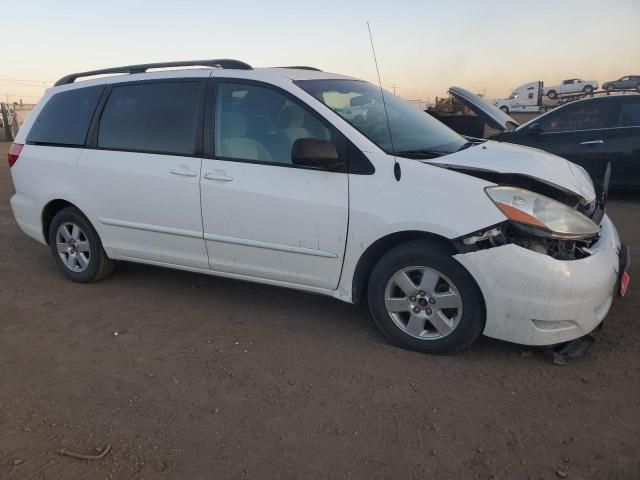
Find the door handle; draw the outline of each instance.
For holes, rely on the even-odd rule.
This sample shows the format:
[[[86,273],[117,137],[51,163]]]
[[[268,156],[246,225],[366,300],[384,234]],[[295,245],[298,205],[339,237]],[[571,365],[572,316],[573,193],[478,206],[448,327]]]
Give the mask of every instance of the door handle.
[[[214,172],[207,172],[204,174],[204,178],[210,180],[214,180],[228,182],[233,180],[233,177],[228,176],[223,170],[217,170]]]
[[[597,140],[596,140],[580,142],[580,145],[591,145],[602,144],[605,142],[601,139]]]
[[[182,168],[174,169],[170,169],[170,173],[177,175],[192,177],[193,177],[197,176],[197,172],[196,172],[185,167],[180,167]]]

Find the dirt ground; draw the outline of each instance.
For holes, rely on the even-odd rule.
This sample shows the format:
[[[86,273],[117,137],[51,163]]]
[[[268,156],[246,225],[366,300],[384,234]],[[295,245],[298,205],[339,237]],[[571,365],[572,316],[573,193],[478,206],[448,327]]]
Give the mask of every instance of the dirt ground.
[[[640,297],[632,279],[640,280],[640,194],[613,195],[609,211],[633,253],[630,296],[615,303],[596,342],[586,356],[562,367],[552,365],[541,352],[484,338],[458,356],[438,357],[409,352],[389,345],[370,321],[366,309],[319,296],[207,276],[123,263],[112,277],[95,285],[77,285],[63,279],[47,249],[19,232],[8,205],[13,189],[9,176],[4,143],[0,150],[0,479],[450,479],[583,479],[630,480],[640,478]],[[92,455],[109,444],[112,450],[102,459],[89,461],[58,455],[61,448]]]

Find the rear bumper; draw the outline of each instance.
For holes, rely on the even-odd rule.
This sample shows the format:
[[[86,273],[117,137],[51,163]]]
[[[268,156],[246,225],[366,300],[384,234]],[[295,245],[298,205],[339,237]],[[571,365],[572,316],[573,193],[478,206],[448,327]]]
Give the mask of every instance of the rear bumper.
[[[42,229],[41,216],[42,209],[39,201],[36,197],[18,192],[11,197],[10,202],[13,214],[16,221],[21,230],[27,235],[41,243],[46,244],[46,241],[43,235]]]
[[[608,313],[619,284],[621,246],[617,231],[606,214],[601,223],[601,237],[592,248],[593,254],[583,260],[563,261],[513,245],[507,245],[454,256],[474,277],[484,296],[487,316],[484,334],[490,337],[527,345],[551,345],[568,341],[584,336],[596,328]]]

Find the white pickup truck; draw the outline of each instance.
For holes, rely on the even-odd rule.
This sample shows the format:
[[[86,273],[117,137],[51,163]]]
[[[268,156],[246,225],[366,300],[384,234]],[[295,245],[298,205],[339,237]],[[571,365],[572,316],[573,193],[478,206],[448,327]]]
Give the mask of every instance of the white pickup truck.
[[[570,79],[563,80],[561,85],[546,87],[544,89],[544,95],[548,96],[550,99],[554,99],[561,95],[584,93],[589,94],[598,89],[599,85],[597,81],[593,80],[584,80],[576,78]]]

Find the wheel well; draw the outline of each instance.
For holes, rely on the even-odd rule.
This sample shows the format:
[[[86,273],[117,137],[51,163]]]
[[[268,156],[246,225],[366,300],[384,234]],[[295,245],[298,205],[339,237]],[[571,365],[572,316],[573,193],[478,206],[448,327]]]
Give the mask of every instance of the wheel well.
[[[369,277],[372,270],[381,257],[393,248],[399,245],[410,241],[424,239],[446,248],[451,254],[455,254],[456,250],[452,242],[444,237],[431,233],[419,231],[405,231],[394,233],[381,238],[369,246],[361,256],[357,263],[352,282],[352,297],[353,303],[359,303],[364,296],[367,289]]]
[[[50,202],[44,207],[42,214],[42,221],[43,235],[48,245],[49,243],[49,227],[54,216],[61,210],[68,207],[72,207],[77,208],[76,206],[69,202],[65,200],[58,199]]]

